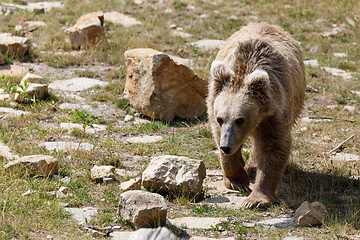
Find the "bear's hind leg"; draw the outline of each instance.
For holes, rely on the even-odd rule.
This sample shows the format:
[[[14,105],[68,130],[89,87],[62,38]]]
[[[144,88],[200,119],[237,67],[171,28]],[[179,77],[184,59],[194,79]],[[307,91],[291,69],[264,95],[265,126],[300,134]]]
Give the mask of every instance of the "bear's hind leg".
[[[220,150],[220,161],[222,169],[224,173],[223,179],[224,181],[225,186],[230,189],[237,190],[238,190],[245,193],[250,193],[251,191],[249,187],[250,180],[244,168],[244,162],[242,156],[242,152],[241,147],[240,147],[237,152],[231,155],[227,155],[223,153]]]
[[[255,184],[250,195],[242,204],[242,208],[265,208],[271,205],[275,198],[275,194],[277,186],[282,176],[289,158],[292,144],[291,143],[291,137],[290,132],[285,134],[283,130],[281,134],[262,136],[253,142],[253,149],[252,153],[255,160],[256,158],[256,167],[257,167]]]

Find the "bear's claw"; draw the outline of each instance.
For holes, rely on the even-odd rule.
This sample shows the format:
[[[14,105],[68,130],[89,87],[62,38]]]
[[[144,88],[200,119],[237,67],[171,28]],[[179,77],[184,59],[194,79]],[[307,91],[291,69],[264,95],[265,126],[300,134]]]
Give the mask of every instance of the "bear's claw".
[[[251,189],[249,187],[245,186],[237,187],[235,186],[231,183],[230,182],[231,189],[236,190],[238,190],[242,192],[250,194],[251,193]]]
[[[241,178],[231,178],[224,176],[224,183],[227,188],[240,191],[241,192],[249,194],[251,193],[251,189],[249,187],[249,180],[247,174],[240,179]]]
[[[271,204],[271,200],[266,197],[256,197],[257,194],[253,195],[252,194],[241,204],[241,208],[245,209],[256,208],[265,208],[269,207],[272,203]]]

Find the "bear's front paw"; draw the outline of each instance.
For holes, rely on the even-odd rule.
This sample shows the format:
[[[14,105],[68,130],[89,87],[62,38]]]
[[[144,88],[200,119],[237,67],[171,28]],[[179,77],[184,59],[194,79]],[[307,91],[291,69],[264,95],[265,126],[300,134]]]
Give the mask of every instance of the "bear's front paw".
[[[251,193],[251,189],[249,187],[249,177],[246,175],[245,175],[240,178],[238,177],[228,177],[224,176],[224,183],[227,188],[240,191],[244,193]]]
[[[266,208],[270,206],[271,206],[272,202],[266,195],[259,193],[257,193],[253,191],[250,195],[241,205],[241,206],[243,209],[254,208]]]

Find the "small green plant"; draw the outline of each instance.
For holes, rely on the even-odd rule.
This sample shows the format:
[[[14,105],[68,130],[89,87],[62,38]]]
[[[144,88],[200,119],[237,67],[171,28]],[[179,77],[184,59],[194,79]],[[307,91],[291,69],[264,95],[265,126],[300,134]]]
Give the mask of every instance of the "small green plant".
[[[29,98],[26,96],[28,95],[27,90],[30,84],[29,84],[27,80],[26,80],[22,83],[11,83],[9,79],[5,76],[2,76],[0,79],[0,87],[5,93],[9,94],[11,101],[15,102],[17,103],[16,99],[20,99],[21,102],[33,101]]]
[[[82,132],[81,137],[78,148],[78,150],[83,140],[87,128],[95,128],[92,123],[92,122],[97,120],[99,118],[96,116],[91,115],[84,111],[75,110],[73,111],[76,116],[72,121],[73,122],[80,124],[82,124]]]

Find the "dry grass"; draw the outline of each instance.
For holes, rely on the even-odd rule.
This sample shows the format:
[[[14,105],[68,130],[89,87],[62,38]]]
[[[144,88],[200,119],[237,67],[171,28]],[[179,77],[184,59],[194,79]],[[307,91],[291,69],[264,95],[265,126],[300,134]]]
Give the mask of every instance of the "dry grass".
[[[245,239],[281,239],[292,235],[301,236],[307,239],[336,239],[337,234],[360,234],[360,192],[360,168],[358,162],[348,162],[332,161],[326,153],[354,133],[354,138],[347,142],[337,151],[356,154],[360,153],[359,121],[360,97],[350,91],[360,91],[360,82],[358,66],[360,62],[360,46],[357,39],[360,34],[360,7],[357,1],[261,1],[246,2],[189,0],[161,1],[145,1],[140,6],[130,1],[67,1],[64,8],[37,15],[29,12],[16,10],[12,16],[0,15],[0,31],[29,36],[34,46],[26,57],[18,59],[8,59],[14,62],[44,62],[61,70],[71,67],[80,67],[86,69],[77,72],[77,76],[93,77],[112,82],[108,87],[83,93],[92,101],[113,103],[133,115],[122,95],[125,74],[123,52],[129,49],[147,47],[194,60],[195,66],[194,71],[206,80],[209,76],[209,67],[217,51],[202,51],[191,47],[188,43],[205,38],[214,39],[226,39],[242,26],[252,22],[264,21],[281,26],[300,42],[306,59],[317,59],[320,67],[306,67],[308,84],[320,91],[306,94],[307,102],[304,116],[317,117],[332,117],[338,120],[301,122],[293,130],[294,150],[283,181],[288,185],[288,191],[279,191],[276,205],[268,210],[271,216],[286,214],[297,208],[304,201],[322,201],[328,210],[328,218],[323,226],[314,228],[286,229],[245,228],[241,224],[246,221],[264,219],[264,212],[256,210],[223,211],[195,206],[183,199],[168,199],[168,203],[179,212],[172,212],[170,216],[186,216],[192,212],[200,216],[231,216],[231,227],[223,226],[229,234]],[[32,111],[33,115],[15,119],[0,119],[0,134],[2,141],[20,156],[35,154],[51,154],[60,161],[60,178],[67,176],[72,179],[68,185],[75,192],[74,196],[61,200],[72,206],[99,206],[101,214],[92,222],[97,226],[121,225],[124,229],[128,228],[116,215],[116,207],[119,197],[118,182],[108,185],[93,182],[88,174],[94,164],[108,164],[132,170],[126,163],[133,161],[136,154],[140,171],[147,165],[150,156],[162,154],[175,154],[203,160],[208,169],[219,168],[218,158],[214,152],[215,146],[205,118],[192,122],[181,119],[171,123],[153,121],[144,125],[121,128],[117,124],[118,118],[100,116],[99,122],[105,123],[109,129],[107,133],[85,135],[83,140],[98,146],[90,152],[80,151],[48,152],[36,144],[48,140],[61,140],[64,136],[77,141],[81,135],[54,128],[46,128],[74,118],[68,111],[61,110],[57,107],[65,99],[49,96],[48,100],[20,106],[24,110]],[[77,230],[76,225],[59,206],[59,201],[46,194],[64,185],[60,181],[19,175],[5,172],[3,166],[10,160],[0,157],[0,239],[44,239],[48,234],[58,239],[87,239],[88,237]],[[72,51],[63,29],[73,25],[82,14],[98,11],[116,11],[130,15],[142,21],[142,25],[127,28],[105,22],[105,31],[110,44],[106,47],[95,47],[78,56],[57,56],[52,53]],[[120,138],[140,134],[162,134],[166,139],[158,144],[123,144]],[[21,25],[30,20],[39,20],[47,23],[47,27],[41,27],[33,32],[17,33],[14,29],[16,25]],[[352,72],[352,80],[346,80],[329,74],[321,67],[334,67]],[[170,24],[175,24],[186,32],[194,35],[188,39],[171,36]],[[96,71],[88,67],[100,65],[115,67],[108,72]],[[322,33],[331,31],[336,25],[342,30],[332,36],[324,37]],[[20,195],[30,189],[36,191],[33,195],[25,197]],[[334,57],[334,53],[347,53],[347,58]],[[221,232],[215,230],[197,233],[203,235]],[[355,22],[355,27],[348,23],[349,17]],[[346,106],[355,107],[355,111],[346,110]],[[50,75],[45,77],[48,81],[55,80]],[[167,14],[166,9],[173,10]]]

